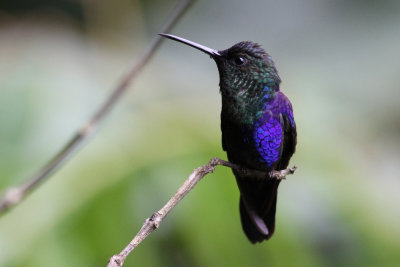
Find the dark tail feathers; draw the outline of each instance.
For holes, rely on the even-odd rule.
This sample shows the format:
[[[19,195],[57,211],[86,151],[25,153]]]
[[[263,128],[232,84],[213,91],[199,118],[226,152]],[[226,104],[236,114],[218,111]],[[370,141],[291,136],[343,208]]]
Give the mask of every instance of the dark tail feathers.
[[[275,228],[275,219],[277,195],[278,186],[280,181],[271,179],[267,180],[254,180],[247,178],[243,178],[237,177],[237,181],[241,192],[240,202],[239,204],[242,226],[245,233],[248,238],[252,243],[261,242],[269,239],[273,235]]]

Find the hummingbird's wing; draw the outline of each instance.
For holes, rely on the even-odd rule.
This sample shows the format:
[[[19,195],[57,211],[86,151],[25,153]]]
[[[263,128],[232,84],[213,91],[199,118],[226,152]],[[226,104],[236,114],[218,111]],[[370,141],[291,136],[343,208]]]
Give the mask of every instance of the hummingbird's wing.
[[[294,154],[297,142],[297,132],[296,125],[294,119],[293,113],[292,106],[290,102],[286,96],[281,92],[279,98],[280,99],[279,103],[279,107],[281,119],[281,124],[283,131],[283,142],[281,148],[279,163],[275,169],[280,170],[287,168],[289,161],[293,154]]]
[[[252,243],[268,240],[273,234],[275,229],[275,217],[277,196],[278,188],[280,181],[276,179],[267,177],[263,179],[256,177],[243,176],[241,173],[234,171],[241,194],[239,207],[240,211],[242,226],[245,233]],[[269,109],[265,117],[254,125],[252,136],[253,147],[255,147],[253,160],[265,165],[265,170],[274,170],[279,164],[284,148],[285,137],[284,135],[285,121],[281,113],[273,114],[273,110]]]
[[[267,116],[265,120],[255,125],[253,142],[259,155],[254,158],[265,162],[273,170],[280,170],[286,168],[293,153],[294,153],[296,144],[296,127],[294,122],[291,104],[284,94],[279,93],[275,102],[274,106],[269,107],[268,111],[271,116]],[[234,171],[241,194],[240,203],[240,212],[243,229],[250,241],[254,243],[269,239],[274,232],[275,226],[275,217],[277,196],[277,192],[280,181],[274,178],[259,179],[248,177],[242,177],[240,173]]]

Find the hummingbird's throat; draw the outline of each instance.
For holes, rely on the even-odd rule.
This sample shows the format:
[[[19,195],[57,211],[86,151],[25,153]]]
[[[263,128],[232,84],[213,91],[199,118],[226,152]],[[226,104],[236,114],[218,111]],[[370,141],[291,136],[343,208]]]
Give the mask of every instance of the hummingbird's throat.
[[[259,89],[257,90],[248,89],[244,88],[236,91],[232,90],[228,90],[226,91],[221,89],[222,101],[222,108],[223,112],[229,116],[232,120],[239,124],[252,124],[259,119],[263,115],[266,105],[274,99],[276,92],[268,91],[270,90],[264,91]]]

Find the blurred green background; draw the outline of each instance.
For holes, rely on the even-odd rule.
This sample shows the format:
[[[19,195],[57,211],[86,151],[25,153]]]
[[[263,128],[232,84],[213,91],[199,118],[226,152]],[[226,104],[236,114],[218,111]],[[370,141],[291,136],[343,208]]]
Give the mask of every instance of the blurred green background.
[[[220,167],[199,184],[172,212],[157,230],[128,257],[125,266],[400,266],[400,104],[400,1],[321,1],[313,0],[291,1],[213,1],[197,1],[179,23],[172,33],[217,49],[224,49],[239,41],[252,40],[260,43],[273,56],[283,82],[281,87],[293,103],[298,130],[298,148],[290,164],[299,166],[298,172],[280,185],[277,213],[277,230],[271,241],[252,246],[241,231],[238,208],[238,190],[230,170]],[[144,220],[165,203],[192,170],[215,156],[226,158],[220,145],[218,75],[215,63],[202,53],[171,41],[166,41],[95,136],[75,157],[23,203],[0,218],[0,266],[105,266],[110,256],[120,251],[138,231]],[[139,1],[131,0],[109,1],[36,0],[36,1],[0,1],[0,191],[19,183],[33,173],[61,148],[78,128],[104,100],[122,76],[141,54],[170,12],[176,1]]]

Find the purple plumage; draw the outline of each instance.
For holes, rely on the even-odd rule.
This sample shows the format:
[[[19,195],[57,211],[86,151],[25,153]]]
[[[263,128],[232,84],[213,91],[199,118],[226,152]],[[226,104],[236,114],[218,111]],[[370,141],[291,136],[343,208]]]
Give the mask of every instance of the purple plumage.
[[[265,162],[269,167],[278,160],[280,147],[282,139],[282,128],[279,121],[271,117],[265,121],[261,120],[255,124],[254,138],[255,145],[257,150],[260,155],[260,161]]]
[[[285,96],[280,91],[275,98],[270,102],[267,103],[265,107],[265,111],[261,118],[256,121],[254,125],[253,136],[254,144],[259,154],[259,160],[266,163],[268,166],[272,166],[279,158],[281,152],[283,133],[281,118],[283,116],[287,116],[293,128],[294,122],[291,104]]]

